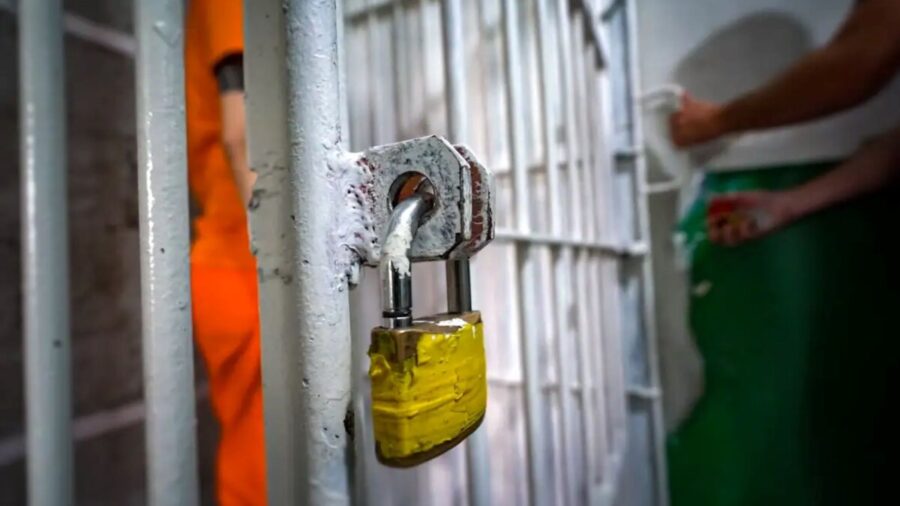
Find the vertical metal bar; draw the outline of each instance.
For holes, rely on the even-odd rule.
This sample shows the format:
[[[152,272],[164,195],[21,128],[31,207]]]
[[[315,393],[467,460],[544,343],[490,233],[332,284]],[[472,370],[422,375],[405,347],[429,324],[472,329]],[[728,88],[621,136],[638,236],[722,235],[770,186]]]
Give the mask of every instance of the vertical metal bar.
[[[503,0],[504,48],[509,109],[510,146],[513,171],[515,222],[520,233],[530,232],[529,201],[529,188],[527,162],[524,147],[525,139],[523,109],[526,105],[523,87],[524,76],[522,72],[521,51],[521,39],[519,29],[518,2]]]
[[[595,239],[601,242],[608,228],[606,222],[608,218],[605,209],[603,197],[606,183],[602,176],[603,171],[611,161],[604,157],[605,142],[600,113],[601,103],[599,95],[600,71],[595,66],[597,61],[593,50],[589,49],[585,55],[587,71],[589,80],[587,84],[590,134],[594,163],[591,171],[593,192],[593,210],[596,215]],[[594,270],[591,277],[592,289],[595,295],[594,301],[598,327],[601,337],[595,343],[597,360],[603,367],[602,388],[598,391],[605,409],[603,433],[606,442],[607,452],[606,458],[609,463],[615,450],[613,415],[614,411],[611,407],[612,395],[610,388],[613,385],[609,352],[612,331],[608,315],[605,310],[608,294],[601,266],[603,259],[598,256],[592,258]]]
[[[637,212],[640,240],[649,245],[650,239],[649,206],[647,188],[647,174],[646,161],[642,153],[644,148],[640,106],[639,100],[641,87],[640,72],[638,62],[639,52],[637,32],[637,5],[635,0],[625,0],[628,53],[628,72],[631,78],[632,120],[634,147],[638,155],[635,160],[637,184]],[[650,388],[659,391],[660,387],[659,360],[657,344],[657,330],[651,248],[648,247],[647,254],[642,257],[641,273],[643,293],[643,315],[647,357],[650,371]],[[661,398],[657,397],[652,400],[651,416],[653,426],[654,454],[657,505],[668,506],[669,502],[665,447],[665,432]]]
[[[588,101],[587,88],[587,78],[584,57],[586,52],[584,22],[585,13],[579,10],[573,16],[574,30],[571,47],[576,103],[580,105],[576,109],[576,120],[578,136],[579,185],[576,191],[580,192],[580,205],[582,205],[583,218],[581,236],[586,239],[596,239],[595,215],[592,205],[591,195],[596,195],[597,189],[592,185],[593,155],[592,146],[596,143],[591,139],[590,134],[587,111],[591,105]]]
[[[543,417],[545,412],[544,400],[541,386],[542,372],[539,366],[539,356],[538,328],[535,312],[529,309],[536,306],[536,281],[538,277],[533,252],[528,244],[516,243],[517,274],[514,280],[514,293],[521,293],[522,297],[517,300],[522,346],[522,364],[524,381],[527,442],[529,498],[532,504],[539,505],[547,504],[549,488],[541,486],[548,475]],[[515,222],[519,232],[527,234],[531,228],[529,213],[528,169],[524,149],[525,137],[523,112],[526,105],[522,83],[521,42],[519,28],[518,0],[503,0],[504,45],[510,136],[510,144],[514,191]]]
[[[536,0],[537,7],[539,52],[540,68],[541,98],[543,122],[542,131],[544,142],[545,160],[550,196],[550,206],[551,228],[552,233],[558,236],[563,233],[561,203],[565,201],[560,191],[559,170],[559,158],[557,149],[556,130],[558,121],[553,102],[560,94],[556,77],[559,71],[559,66],[557,57],[558,45],[552,29],[547,0]]]
[[[554,264],[556,327],[556,352],[559,365],[558,371],[560,384],[561,420],[565,450],[565,466],[562,470],[565,482],[565,504],[572,505],[577,504],[576,461],[576,449],[572,432],[573,423],[575,416],[572,395],[572,387],[575,382],[574,354],[571,347],[574,337],[570,331],[567,322],[572,304],[572,278],[571,274],[572,256],[572,248],[564,247],[555,255]]]
[[[297,486],[295,501],[300,504],[349,504],[348,445],[345,423],[351,396],[351,355],[348,283],[340,267],[333,262],[334,246],[330,240],[335,215],[343,202],[334,198],[333,183],[328,177],[328,164],[341,145],[337,20],[336,0],[286,0],[284,4],[286,34],[288,94],[288,133],[290,141],[289,177],[295,228],[294,288],[297,320],[294,332],[280,338],[297,340],[298,356],[284,357],[302,372],[303,380],[293,386],[297,397],[292,418],[296,432],[293,478]]]
[[[339,93],[341,136],[341,148],[345,150],[349,150],[350,142],[349,113],[349,105],[347,95],[347,84],[345,40],[344,0],[340,0],[336,2],[336,12],[338,51]]]
[[[598,402],[598,390],[602,388],[604,366],[596,360],[595,343],[603,338],[601,323],[596,316],[600,308],[594,306],[593,287],[597,281],[592,275],[590,254],[583,250],[578,257],[579,268],[582,272],[579,289],[581,306],[584,310],[580,348],[581,357],[587,367],[582,369],[586,411],[585,422],[586,439],[590,454],[588,459],[587,472],[589,476],[589,494],[593,494],[598,479],[605,471],[605,458],[608,452],[608,447],[604,432],[598,431],[606,421],[606,410],[602,402]],[[580,9],[573,15],[574,31],[572,43],[572,59],[577,101],[581,106],[577,108],[577,121],[579,137],[579,177],[584,217],[582,235],[587,238],[596,239],[597,231],[594,201],[599,190],[594,185],[593,175],[596,162],[593,147],[597,142],[591,138],[589,110],[592,106],[588,92],[588,80],[585,57],[590,52],[585,43],[586,39],[584,17],[589,14]]]
[[[370,11],[360,25],[365,27],[369,56],[367,60],[368,69],[366,75],[373,77],[367,81],[367,87],[369,94],[369,101],[371,109],[370,118],[370,143],[374,145],[382,144],[389,141],[393,142],[398,139],[388,139],[385,119],[387,112],[388,104],[383,99],[383,87],[387,85],[381,77],[383,61],[377,39],[377,31],[378,15],[374,9]]]
[[[421,86],[420,93],[421,91],[422,110],[419,112],[423,115],[421,124],[424,131],[429,133],[434,132],[436,125],[434,125],[429,92],[429,68],[433,65],[431,57],[428,52],[429,46],[428,41],[429,25],[427,17],[427,11],[428,3],[432,0],[418,0],[417,4],[419,28],[419,33],[418,48],[420,59],[416,63],[420,65],[419,77]]]
[[[564,100],[567,159],[566,165],[568,186],[568,198],[571,203],[571,216],[569,232],[573,238],[582,238],[583,224],[581,194],[578,176],[579,140],[576,121],[577,117],[575,96],[577,91],[572,60],[572,41],[571,30],[572,18],[570,14],[568,1],[556,1],[557,13],[557,26],[560,39],[560,55],[562,64],[561,77]],[[568,275],[564,289],[570,293],[575,290],[580,273],[578,267],[577,252],[568,248],[562,255],[567,266]],[[592,453],[591,445],[585,439],[585,444],[580,448],[585,464],[585,486],[589,492],[589,488]],[[577,376],[581,382],[581,399],[582,429],[587,432],[586,417],[590,411],[585,393],[584,376],[580,371]],[[580,348],[580,336],[585,332],[583,319],[579,317],[579,312],[576,308],[575,332],[573,336],[574,345]],[[573,347],[571,358],[574,367],[578,354]],[[572,296],[570,301],[578,308],[581,304]]]
[[[73,486],[72,481],[71,396],[67,206],[63,32],[61,0],[33,0],[19,3],[19,48],[21,155],[21,215],[26,409],[28,493],[29,503],[36,506],[72,504]]]
[[[595,485],[603,484],[609,478],[611,449],[607,432],[609,425],[609,412],[606,401],[605,389],[608,383],[607,376],[607,366],[604,360],[605,355],[604,342],[606,336],[599,287],[599,271],[596,267],[597,256],[589,251],[586,259],[587,265],[587,272],[586,281],[588,296],[588,313],[592,331],[588,352],[591,354],[593,387],[591,391],[595,412],[594,438],[597,445],[597,462],[594,479]]]
[[[602,342],[602,359],[606,368],[607,396],[608,443],[612,457],[623,450],[622,444],[624,424],[625,394],[621,375],[623,359],[617,344],[621,332],[613,302],[617,292],[615,281],[615,259],[598,257],[598,290],[600,301],[604,338]],[[593,132],[592,137],[595,141],[595,158],[597,162],[594,174],[596,182],[597,194],[595,205],[598,216],[598,241],[610,243],[616,240],[611,233],[613,228],[612,211],[610,205],[612,194],[611,189],[612,181],[610,175],[614,162],[609,131],[611,124],[606,121],[606,113],[610,103],[606,99],[604,69],[592,67],[596,60],[592,54],[587,56],[592,68],[592,80],[588,91],[593,91],[591,102]]]
[[[442,12],[444,28],[444,56],[448,110],[448,126],[453,142],[462,143],[468,142],[468,109],[466,61],[465,54],[465,40],[463,36],[463,16],[461,0],[443,0],[443,8]]]
[[[576,494],[574,446],[571,436],[571,425],[574,412],[570,388],[572,382],[571,373],[572,369],[567,363],[571,356],[569,335],[565,321],[569,304],[567,287],[569,278],[567,270],[571,262],[571,250],[567,247],[565,252],[557,251],[551,252],[553,289],[551,312],[553,316],[551,331],[555,333],[557,374],[559,383],[562,469],[558,470],[562,477],[564,504],[576,505]],[[536,0],[539,36],[540,78],[542,98],[543,133],[545,149],[545,160],[549,187],[551,230],[554,236],[564,235],[562,210],[559,205],[567,199],[562,193],[559,180],[560,168],[556,136],[558,120],[553,102],[559,95],[557,76],[559,71],[558,50],[558,40],[553,32],[547,0]]]
[[[409,58],[408,32],[405,24],[404,7],[399,0],[393,3],[391,7],[392,25],[392,52],[394,81],[395,85],[394,90],[395,118],[397,123],[396,128],[397,135],[401,138],[407,138],[410,129],[408,100],[410,91],[408,71],[410,67],[407,62]]]
[[[137,1],[136,6],[137,64],[137,97],[141,266],[144,386],[147,407],[146,436],[149,505],[192,505],[198,503],[195,401],[190,290],[188,202],[184,95],[183,35],[183,3],[178,1],[170,2]]]
[[[619,263],[623,260],[606,258],[602,260],[605,311],[606,319],[608,323],[611,364],[615,399],[614,420],[616,428],[616,444],[623,454],[627,448],[627,399],[625,383],[624,360],[622,353],[622,336],[623,330],[621,314],[620,289],[618,282]],[[608,70],[599,77],[598,93],[599,97],[600,129],[603,133],[603,151],[602,158],[605,163],[600,169],[600,179],[602,183],[599,187],[603,189],[600,203],[604,218],[602,222],[601,239],[611,243],[621,243],[623,239],[614,217],[615,203],[614,171],[616,166],[614,150],[614,126],[610,76]]]
[[[347,42],[345,27],[346,21],[344,6],[346,0],[338,0],[335,5],[336,9],[338,74],[338,81],[340,116],[340,150],[349,151],[351,144],[350,111],[347,87],[347,55],[345,47]],[[365,506],[368,500],[367,487],[369,482],[365,453],[369,447],[367,437],[360,436],[347,441],[348,469],[348,486],[350,490],[350,503],[360,506]],[[351,340],[350,375],[351,403],[348,409],[348,416],[352,414],[352,434],[361,434],[367,429],[365,417],[360,415],[360,411],[365,409],[365,394],[355,387],[358,368],[365,359],[361,356],[361,348],[353,346]],[[351,318],[351,337],[353,332]]]
[[[593,179],[592,183],[594,197],[593,202],[596,215],[596,231],[595,239],[599,241],[614,239],[609,237],[610,223],[610,213],[608,209],[609,198],[612,194],[609,190],[609,182],[605,175],[608,169],[614,162],[610,148],[609,135],[604,122],[604,110],[606,106],[603,97],[603,75],[604,69],[597,64],[597,60],[593,51],[589,51],[586,56],[589,80],[587,84],[587,89],[590,97],[588,106],[591,130],[590,137],[594,160],[594,166],[592,172]]]
[[[466,90],[467,81],[465,55],[465,41],[463,37],[463,16],[461,0],[443,0],[442,7],[444,46],[445,77],[446,81],[448,117],[448,131],[453,142],[463,144],[468,143],[468,100]],[[486,427],[482,426],[469,437],[466,444],[466,464],[469,506],[486,506],[490,505],[490,470]],[[448,311],[453,312],[472,311],[471,280],[470,263],[468,259],[446,262],[446,279],[448,299]]]
[[[594,331],[592,346],[594,362],[595,392],[599,421],[596,430],[602,460],[598,468],[597,480],[606,480],[609,475],[612,443],[608,435],[610,424],[610,412],[607,400],[607,390],[609,369],[605,360],[607,352],[606,342],[609,338],[608,323],[603,312],[600,270],[595,266],[598,260],[593,254],[588,257],[589,269],[588,283],[591,296],[591,307],[592,327]],[[585,115],[587,146],[590,151],[590,163],[586,168],[585,178],[590,202],[588,212],[592,214],[591,237],[599,241],[603,230],[602,193],[603,183],[599,176],[604,163],[601,151],[603,145],[598,116],[598,98],[596,93],[597,77],[596,60],[593,44],[587,44],[580,55],[585,102],[584,107]]]
[[[568,5],[561,5],[563,52],[563,73],[567,86],[567,139],[569,143],[569,171],[570,193],[573,204],[573,235],[586,240],[589,236],[591,214],[588,206],[584,177],[588,170],[588,149],[582,112],[585,107],[578,54],[583,44],[583,34],[580,11],[569,12]],[[590,504],[594,499],[594,487],[598,458],[597,454],[598,448],[594,430],[595,424],[595,410],[593,395],[593,364],[589,353],[592,336],[596,329],[591,323],[588,309],[587,282],[587,251],[580,249],[574,253],[573,266],[576,307],[577,337],[576,347],[579,363],[580,392],[582,403],[582,428],[584,440],[585,484],[585,497]]]
[[[529,308],[537,307],[538,302],[534,287],[534,281],[537,276],[534,256],[530,246],[526,243],[517,242],[515,246],[516,272],[512,283],[512,294],[522,294],[516,301],[522,350],[522,361],[526,423],[526,450],[528,470],[528,481],[530,505],[542,505],[548,503],[550,487],[543,486],[548,475],[544,421],[545,406],[542,389],[543,377],[539,364],[538,324],[535,312]]]
[[[589,503],[593,498],[592,492],[596,473],[598,458],[598,447],[594,430],[596,421],[594,401],[592,391],[594,385],[593,370],[596,365],[591,359],[590,349],[595,329],[592,325],[588,307],[589,303],[589,295],[587,285],[587,278],[589,274],[587,266],[588,252],[584,249],[580,249],[576,252],[574,269],[575,275],[574,288],[576,296],[578,336],[577,348],[580,365],[580,376],[585,454],[585,483],[587,496]]]
[[[462,27],[463,17],[460,0],[443,0],[442,5],[445,65],[448,118],[448,129],[452,142],[462,144],[468,143],[468,102],[466,86],[466,77],[465,50]],[[470,266],[468,260],[446,262],[446,273],[449,311],[454,312],[467,311],[471,310]]]
[[[293,285],[283,280],[295,278],[292,253],[294,234],[291,218],[291,193],[283,190],[291,183],[287,168],[289,161],[289,138],[287,132],[287,113],[284,106],[288,101],[285,61],[286,49],[282,0],[244,0],[245,58],[248,155],[249,165],[258,175],[253,191],[258,197],[256,205],[250,208],[249,219],[258,272],[263,396],[266,451],[267,494],[269,504],[278,505],[300,504],[297,492],[298,435],[294,417],[298,411],[295,390],[301,378],[293,359],[298,356],[296,340],[288,337],[294,335],[296,323]]]
[[[581,237],[582,221],[580,212],[582,207],[577,174],[577,161],[579,149],[576,128],[576,106],[575,97],[576,89],[575,85],[572,59],[571,20],[568,0],[556,1],[558,30],[560,37],[560,52],[562,60],[562,70],[561,75],[563,84],[562,88],[565,101],[565,125],[567,152],[567,174],[568,188],[572,214],[570,227],[573,237]]]

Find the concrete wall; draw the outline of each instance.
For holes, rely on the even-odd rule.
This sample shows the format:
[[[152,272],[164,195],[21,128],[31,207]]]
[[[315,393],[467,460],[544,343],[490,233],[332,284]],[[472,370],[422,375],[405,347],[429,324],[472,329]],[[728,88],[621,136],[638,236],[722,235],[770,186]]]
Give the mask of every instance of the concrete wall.
[[[77,504],[144,504],[144,456],[141,365],[134,81],[134,66],[132,58],[69,35],[66,39],[66,89],[68,101],[69,199],[71,284],[73,399],[76,432],[81,435],[75,446],[76,492]],[[16,17],[9,10],[0,8],[0,191],[0,504],[25,504],[23,433],[22,335],[20,269],[17,37]],[[132,28],[131,3],[114,0],[73,0],[65,2],[67,11],[129,35]],[[202,400],[198,412],[205,500],[211,501],[212,460],[216,429],[206,402]]]

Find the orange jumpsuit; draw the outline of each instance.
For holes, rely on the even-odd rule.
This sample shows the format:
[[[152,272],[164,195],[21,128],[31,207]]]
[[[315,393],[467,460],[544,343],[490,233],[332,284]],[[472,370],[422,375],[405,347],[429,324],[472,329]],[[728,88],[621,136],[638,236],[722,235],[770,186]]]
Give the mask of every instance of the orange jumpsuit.
[[[245,207],[242,203],[228,161],[221,136],[220,99],[213,66],[226,55],[243,52],[241,0],[191,0],[187,17],[185,52],[185,75],[188,145],[189,180],[192,196],[200,208],[200,216],[193,222],[194,238],[191,253],[191,272],[194,330],[195,339],[206,365],[212,406],[221,428],[216,465],[216,487],[218,502],[221,506],[244,505],[262,505],[266,502],[258,304],[255,260],[250,252]]]

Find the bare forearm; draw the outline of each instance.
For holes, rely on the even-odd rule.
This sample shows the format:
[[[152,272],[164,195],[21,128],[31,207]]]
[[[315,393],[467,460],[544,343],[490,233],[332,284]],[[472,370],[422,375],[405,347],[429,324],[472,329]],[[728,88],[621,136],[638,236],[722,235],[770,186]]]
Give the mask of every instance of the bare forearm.
[[[900,3],[895,0],[867,0],[857,4],[844,24],[832,40],[825,46],[809,54],[764,86],[722,107],[719,119],[723,133],[730,133],[788,125],[822,117],[850,108],[870,98],[888,83],[900,64],[900,37],[896,28],[900,22]]]
[[[764,87],[723,106],[721,116],[723,130],[730,133],[769,128],[798,123],[825,116],[857,105],[874,93],[872,85],[864,78],[850,79],[846,77],[857,64],[851,61],[852,56],[824,48],[809,55],[796,65]]]
[[[252,195],[252,189],[255,182],[256,174],[250,170],[247,157],[246,136],[246,122],[244,96],[243,91],[228,91],[220,95],[221,103],[222,133],[222,140],[234,179],[244,204],[249,203]]]
[[[835,205],[872,192],[896,182],[900,176],[900,129],[897,129],[865,147],[855,156],[837,168],[801,186],[790,191],[790,199],[798,217],[811,214],[830,206]]]
[[[246,204],[250,202],[256,177],[255,173],[250,170],[247,158],[247,152],[245,143],[235,143],[232,145],[226,145],[226,152],[235,182],[242,200],[242,202]]]

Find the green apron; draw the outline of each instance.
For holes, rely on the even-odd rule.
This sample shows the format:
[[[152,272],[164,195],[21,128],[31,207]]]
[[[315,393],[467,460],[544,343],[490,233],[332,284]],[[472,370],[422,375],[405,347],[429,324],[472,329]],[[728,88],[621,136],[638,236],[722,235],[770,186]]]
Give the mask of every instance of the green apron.
[[[731,191],[790,188],[833,168],[834,162],[707,175],[702,194],[680,224],[691,250],[690,326],[705,362],[705,393],[692,414],[667,441],[672,506],[776,506],[889,504],[876,498],[896,486],[890,469],[896,466],[898,430],[893,404],[899,393],[893,388],[900,348],[900,293],[898,279],[897,192],[893,190],[829,209],[760,240],[735,248],[714,246],[705,240],[705,208],[708,195]]]

